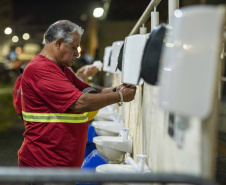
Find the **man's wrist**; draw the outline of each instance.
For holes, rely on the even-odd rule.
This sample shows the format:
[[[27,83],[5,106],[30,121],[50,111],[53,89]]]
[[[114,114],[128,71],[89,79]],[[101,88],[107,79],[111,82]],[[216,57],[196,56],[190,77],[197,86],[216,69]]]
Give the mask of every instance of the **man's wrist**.
[[[113,92],[116,92],[117,90],[117,86],[113,88]]]
[[[123,104],[123,96],[121,91],[120,90],[116,91],[119,93],[120,97],[120,102],[118,102],[118,106],[122,106]]]

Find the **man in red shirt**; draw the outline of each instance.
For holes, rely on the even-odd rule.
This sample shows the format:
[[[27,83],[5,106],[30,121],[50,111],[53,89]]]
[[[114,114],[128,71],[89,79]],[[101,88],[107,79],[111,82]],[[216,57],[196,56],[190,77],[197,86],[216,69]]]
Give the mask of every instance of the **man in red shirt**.
[[[133,100],[136,92],[136,88],[131,88],[123,84],[120,85],[116,88],[99,88],[93,87],[99,94],[82,93],[82,91],[91,86],[79,80],[68,68],[79,54],[77,49],[80,44],[81,37],[83,33],[83,29],[71,22],[66,20],[62,20],[51,25],[47,30],[44,36],[44,40],[45,46],[39,55],[29,62],[23,73],[21,86],[22,86],[21,98],[22,104],[22,113],[25,125],[24,140],[22,145],[18,152],[19,166],[44,167],[81,167],[83,161],[85,150],[88,128],[88,112],[98,110],[103,107],[111,104],[118,103],[128,102]]]

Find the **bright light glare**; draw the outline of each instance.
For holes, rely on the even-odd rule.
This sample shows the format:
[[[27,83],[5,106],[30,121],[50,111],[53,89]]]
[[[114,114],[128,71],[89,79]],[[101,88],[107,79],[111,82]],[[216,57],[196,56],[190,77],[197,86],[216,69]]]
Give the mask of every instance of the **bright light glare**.
[[[166,43],[166,46],[169,47],[173,47],[175,45],[172,43]]]
[[[165,67],[164,70],[167,71],[172,71],[172,68],[168,67]]]
[[[182,11],[178,9],[174,11],[175,18],[176,17],[178,18],[182,17]]]
[[[28,40],[30,37],[31,36],[27,33],[24,33],[22,37],[23,37],[24,40]]]
[[[8,35],[12,33],[12,29],[9,27],[7,27],[4,32],[4,33]]]
[[[104,9],[100,7],[101,8],[95,8],[93,12],[93,16],[97,18],[101,17],[103,15],[104,11]]]
[[[81,54],[81,47],[80,46],[77,48],[79,54],[80,52]]]
[[[19,40],[18,36],[13,36],[12,39],[13,42],[18,42]]]
[[[187,44],[183,44],[183,48],[186,50],[187,50],[191,49],[191,45]]]

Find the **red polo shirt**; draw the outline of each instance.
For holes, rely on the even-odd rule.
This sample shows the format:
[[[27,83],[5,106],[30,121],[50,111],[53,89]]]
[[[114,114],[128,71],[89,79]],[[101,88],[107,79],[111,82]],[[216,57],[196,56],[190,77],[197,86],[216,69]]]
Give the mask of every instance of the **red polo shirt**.
[[[26,67],[22,79],[22,109],[24,116],[25,129],[24,136],[24,141],[18,152],[18,158],[30,166],[37,167],[56,167],[60,166],[65,167],[81,167],[84,157],[88,128],[88,121],[78,123],[71,121],[71,116],[79,116],[83,114],[74,112],[68,108],[82,95],[82,90],[90,86],[80,81],[67,67],[63,70],[52,61],[41,55],[37,55]],[[61,117],[55,122],[56,117]],[[67,118],[67,122],[63,120]]]

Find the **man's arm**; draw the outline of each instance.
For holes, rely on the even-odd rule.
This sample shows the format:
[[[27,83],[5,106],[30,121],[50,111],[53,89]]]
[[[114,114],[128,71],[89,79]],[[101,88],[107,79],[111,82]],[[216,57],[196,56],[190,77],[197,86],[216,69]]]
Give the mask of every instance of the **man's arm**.
[[[94,87],[93,87],[97,92],[102,94],[107,93],[113,92],[113,87],[107,88],[96,86]]]
[[[107,93],[113,92],[113,89],[115,88],[116,91],[120,90],[123,86],[124,86],[126,85],[122,84],[121,85],[114,87],[107,88],[97,86],[93,87],[97,92],[102,94]]]
[[[112,91],[108,93],[95,94],[85,93],[80,96],[69,108],[76,112],[88,112],[98,110],[108,105],[120,102],[120,96],[119,92],[112,92]],[[122,89],[121,92],[123,96],[123,100],[124,102],[128,102],[133,100],[136,92],[136,88],[135,87],[133,88],[126,87]]]

